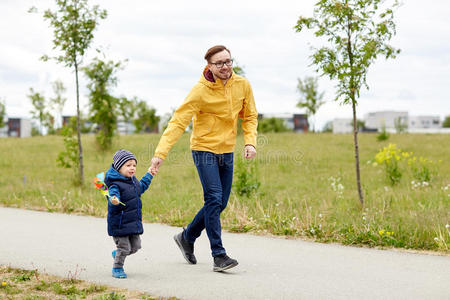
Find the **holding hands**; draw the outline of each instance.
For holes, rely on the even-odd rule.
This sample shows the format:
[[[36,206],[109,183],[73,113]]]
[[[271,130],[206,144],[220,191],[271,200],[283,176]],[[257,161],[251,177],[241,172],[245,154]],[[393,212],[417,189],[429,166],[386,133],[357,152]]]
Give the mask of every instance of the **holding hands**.
[[[149,168],[148,172],[153,176],[155,176],[159,170],[159,169],[163,162],[163,159],[160,158],[155,156],[155,157],[152,158],[151,165]]]
[[[153,176],[155,176],[158,172],[163,162],[163,159],[156,156],[152,158],[151,164],[148,170],[149,173]],[[255,157],[256,155],[256,150],[254,146],[252,145],[246,145],[244,149],[244,157],[247,159],[251,159]]]

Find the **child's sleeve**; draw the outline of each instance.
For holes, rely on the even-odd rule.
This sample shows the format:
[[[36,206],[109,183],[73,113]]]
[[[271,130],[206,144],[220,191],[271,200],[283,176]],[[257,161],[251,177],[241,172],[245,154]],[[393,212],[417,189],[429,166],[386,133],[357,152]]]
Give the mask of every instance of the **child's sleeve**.
[[[116,196],[119,200],[120,202],[120,192],[118,186],[116,184],[112,184],[112,185],[108,187],[110,197]]]
[[[153,176],[149,173],[147,172],[142,178],[140,181],[141,190],[141,194],[145,192],[148,188],[150,185],[153,178]]]

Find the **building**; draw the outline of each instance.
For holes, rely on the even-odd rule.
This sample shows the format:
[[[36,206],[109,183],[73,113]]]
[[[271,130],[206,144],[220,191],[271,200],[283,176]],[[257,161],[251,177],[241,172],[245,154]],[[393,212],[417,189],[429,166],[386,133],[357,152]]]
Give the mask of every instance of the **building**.
[[[307,114],[280,113],[270,113],[266,114],[259,114],[257,119],[275,118],[283,120],[285,127],[292,130],[296,132],[308,132],[309,128],[309,122],[308,124]]]
[[[408,122],[408,129],[414,129],[437,128],[441,128],[442,126],[441,121],[439,116],[410,116]]]
[[[19,118],[10,118],[6,121],[6,125],[2,128],[0,128],[0,137],[18,137],[22,138],[27,137],[31,137],[31,133],[32,127],[31,120],[27,119]]]
[[[341,134],[348,133],[352,133],[353,131],[353,119],[349,118],[338,118],[333,120],[333,133],[337,133]]]
[[[8,128],[6,123],[4,124],[6,125],[1,128],[0,129],[0,137],[8,137]]]
[[[384,127],[388,131],[395,132],[396,128],[398,124],[402,124],[407,125],[408,123],[408,112],[400,111],[381,111],[377,112],[373,112],[369,113],[364,116],[365,127],[369,129],[376,129],[380,132]]]

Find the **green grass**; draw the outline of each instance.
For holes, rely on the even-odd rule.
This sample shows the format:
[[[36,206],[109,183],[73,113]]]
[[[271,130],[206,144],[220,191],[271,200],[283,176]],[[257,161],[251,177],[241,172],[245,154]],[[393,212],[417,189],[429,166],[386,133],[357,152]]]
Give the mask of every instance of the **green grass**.
[[[356,190],[353,143],[352,135],[282,133],[259,135],[258,158],[253,163],[257,163],[257,179],[261,184],[257,192],[248,197],[231,194],[229,204],[222,217],[223,228],[230,231],[293,236],[306,238],[322,242],[338,242],[343,244],[391,247],[449,252],[450,240],[449,228],[450,206],[450,164],[449,158],[450,140],[449,135],[391,135],[388,141],[378,142],[375,134],[359,134],[362,184],[365,196],[365,207],[361,207]],[[138,159],[138,177],[142,176],[148,169],[159,135],[123,135],[117,138],[111,151],[101,152],[96,146],[94,136],[83,136],[86,185],[82,188],[72,186],[73,170],[56,167],[56,156],[63,149],[62,138],[58,136],[40,137],[24,139],[0,139],[0,170],[3,175],[0,179],[0,203],[5,206],[100,216],[106,216],[106,201],[91,183],[96,174],[107,169],[111,163],[115,150],[125,148],[135,153]],[[143,197],[143,213],[145,221],[164,223],[179,226],[186,225],[203,204],[201,185],[190,154],[188,135],[184,135],[173,148],[148,190]],[[405,169],[399,185],[391,186],[387,180],[382,166],[374,167],[372,163],[377,152],[391,142],[403,150],[436,161],[442,160],[435,167],[436,171],[429,185],[424,187],[414,187],[411,183],[413,176]],[[238,137],[236,156],[242,155],[242,137]],[[343,188],[337,189],[339,183]]]
[[[162,299],[178,299],[173,297],[169,298],[154,297],[145,293],[110,287],[110,286],[95,284],[72,278],[63,278],[38,272],[37,270],[25,270],[4,266],[0,266],[0,299],[24,299],[28,300],[79,299],[106,300],[137,299],[151,300]]]

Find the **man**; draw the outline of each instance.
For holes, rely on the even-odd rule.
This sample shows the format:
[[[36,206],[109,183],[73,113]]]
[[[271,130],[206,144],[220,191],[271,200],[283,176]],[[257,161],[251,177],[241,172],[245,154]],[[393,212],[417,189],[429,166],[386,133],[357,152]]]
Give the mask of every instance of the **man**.
[[[209,239],[214,263],[213,271],[223,271],[238,265],[237,261],[227,256],[226,251],[222,244],[220,214],[226,207],[231,189],[233,172],[233,152],[235,147],[238,117],[242,118],[242,126],[245,144],[244,153],[245,158],[250,159],[256,156],[257,113],[251,88],[249,82],[243,77],[236,75],[232,68],[233,62],[230,51],[224,46],[220,45],[211,48],[206,52],[205,57],[207,64],[199,81],[192,89],[181,106],[176,110],[161,138],[155,152],[150,168],[153,175],[157,173],[163,161],[172,147],[183,133],[193,119],[193,129],[190,142],[193,158],[202,184],[204,195],[204,205],[191,222],[182,232],[174,236],[175,241],[180,248],[187,262],[195,265],[197,261],[194,252],[194,242],[205,228]]]

